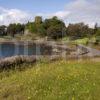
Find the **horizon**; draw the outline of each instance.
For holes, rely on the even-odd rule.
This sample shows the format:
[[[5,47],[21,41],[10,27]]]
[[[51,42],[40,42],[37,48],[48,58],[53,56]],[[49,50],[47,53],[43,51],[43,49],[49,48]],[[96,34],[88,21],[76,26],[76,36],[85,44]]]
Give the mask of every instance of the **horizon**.
[[[0,0],[0,25],[7,25],[11,23],[25,23],[29,21],[33,21],[35,16],[42,16],[44,20],[46,18],[52,18],[50,17],[56,16],[60,19],[64,21],[67,26],[70,23],[77,23],[84,22],[84,23],[89,25],[90,27],[94,27],[95,23],[98,23],[100,26],[100,1],[98,0],[62,0],[61,2],[57,2],[57,0],[53,1],[54,0],[48,1],[50,0],[45,0],[41,2],[40,1],[40,0],[35,1],[33,0],[27,1],[29,0],[13,0],[15,1],[9,0]]]

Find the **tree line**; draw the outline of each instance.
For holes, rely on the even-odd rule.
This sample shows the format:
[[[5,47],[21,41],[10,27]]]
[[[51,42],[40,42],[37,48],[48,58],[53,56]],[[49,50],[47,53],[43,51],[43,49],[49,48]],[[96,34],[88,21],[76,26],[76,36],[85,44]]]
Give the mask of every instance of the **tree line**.
[[[5,36],[9,35],[13,37],[14,37],[15,34],[24,34],[25,29],[25,25],[23,24],[19,24],[21,23],[15,24],[16,23],[12,24],[9,24],[9,26],[5,26],[5,25],[0,26],[0,36]]]
[[[63,23],[65,22],[59,19],[55,16],[54,17],[43,20],[41,16],[36,16],[34,22],[29,22],[25,24],[15,23],[8,25],[10,26],[1,25],[0,28],[0,35],[2,36],[11,35],[13,37],[17,34],[24,34],[25,30],[30,30],[28,31],[32,33],[33,34],[37,34],[35,35],[43,37],[47,36],[49,38],[56,39],[61,38],[67,36],[68,36],[75,39],[76,38],[90,37],[94,35],[99,36],[100,36],[100,27],[98,27],[98,23],[97,25],[96,23],[94,28],[91,28],[87,25],[83,23],[70,24],[66,27],[65,23]]]

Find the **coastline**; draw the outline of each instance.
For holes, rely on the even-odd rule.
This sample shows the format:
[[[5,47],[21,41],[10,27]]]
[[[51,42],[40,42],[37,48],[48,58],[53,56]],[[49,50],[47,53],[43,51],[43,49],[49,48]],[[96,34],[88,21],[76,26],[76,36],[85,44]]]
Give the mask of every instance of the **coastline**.
[[[4,41],[0,41],[0,44],[6,44],[4,43],[11,44],[34,44],[36,42],[34,41],[30,41],[18,40],[2,40]]]

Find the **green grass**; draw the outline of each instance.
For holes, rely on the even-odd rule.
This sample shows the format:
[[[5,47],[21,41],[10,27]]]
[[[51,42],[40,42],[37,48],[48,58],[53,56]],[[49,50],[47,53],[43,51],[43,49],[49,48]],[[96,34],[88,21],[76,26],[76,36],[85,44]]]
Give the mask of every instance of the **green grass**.
[[[76,45],[77,44],[82,44],[86,45],[89,41],[89,38],[84,38],[82,39],[78,39],[74,41]]]
[[[5,71],[0,73],[0,100],[100,100],[100,62],[86,61],[79,61],[81,62],[73,61],[68,61],[60,60],[62,61],[58,61],[50,63],[51,62],[45,63],[38,63],[35,65],[29,65],[25,67],[31,67],[33,68],[26,69],[23,71],[8,71],[10,72]]]

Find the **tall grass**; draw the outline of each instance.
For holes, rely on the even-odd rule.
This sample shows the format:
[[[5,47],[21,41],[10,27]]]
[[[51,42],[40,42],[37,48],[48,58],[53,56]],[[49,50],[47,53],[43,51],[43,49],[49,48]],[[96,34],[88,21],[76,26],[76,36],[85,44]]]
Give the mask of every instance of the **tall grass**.
[[[71,61],[60,60],[60,61],[44,63],[46,62],[40,62],[35,65],[23,65],[27,67],[31,67],[29,70],[29,68],[22,71],[14,70],[16,71],[9,71],[8,73],[4,72],[3,71],[0,75],[0,78],[2,74],[3,75],[8,74],[8,76],[2,77],[2,79],[0,81],[0,100],[99,100],[100,98],[100,62],[86,61],[81,61],[79,62],[75,61]]]

